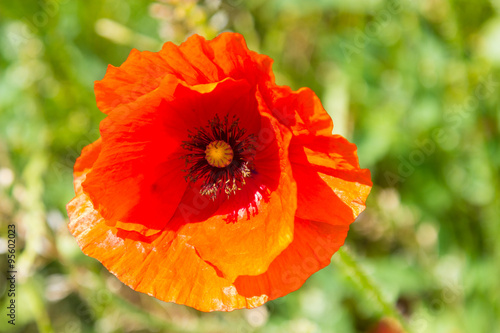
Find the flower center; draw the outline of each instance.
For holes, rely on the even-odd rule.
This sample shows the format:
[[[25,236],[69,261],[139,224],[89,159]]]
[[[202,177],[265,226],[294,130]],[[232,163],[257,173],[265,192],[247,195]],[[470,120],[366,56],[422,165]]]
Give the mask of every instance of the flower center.
[[[205,151],[206,157],[205,157],[208,162],[211,166],[219,168],[223,168],[227,166],[232,162],[234,155],[233,151],[230,145],[224,141],[218,140],[210,143],[207,147]]]
[[[190,152],[182,157],[186,160],[185,180],[193,182],[202,181],[200,193],[209,196],[213,201],[220,194],[224,193],[228,196],[234,194],[246,184],[246,179],[252,176],[253,165],[255,136],[253,134],[245,135],[246,130],[239,127],[239,121],[235,115],[230,121],[227,115],[222,121],[217,114],[214,119],[210,121],[208,126],[197,128],[193,131],[189,131],[188,140],[183,142],[182,147]]]

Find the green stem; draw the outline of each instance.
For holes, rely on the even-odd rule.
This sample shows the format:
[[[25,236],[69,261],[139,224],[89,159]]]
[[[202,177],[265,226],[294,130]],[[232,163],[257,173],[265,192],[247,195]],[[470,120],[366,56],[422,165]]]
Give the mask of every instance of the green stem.
[[[355,259],[353,255],[346,250],[344,245],[337,253],[334,261],[352,282],[361,292],[365,296],[367,300],[373,303],[377,307],[378,307],[383,315],[397,319],[406,332],[410,332],[405,322],[396,308],[395,305],[387,301],[383,295],[382,291],[368,275],[359,263],[359,260]]]
[[[35,320],[39,333],[54,333],[51,323],[49,315],[40,290],[34,286],[36,282],[33,280],[29,280],[23,285],[26,291],[30,302],[28,303],[35,318]]]

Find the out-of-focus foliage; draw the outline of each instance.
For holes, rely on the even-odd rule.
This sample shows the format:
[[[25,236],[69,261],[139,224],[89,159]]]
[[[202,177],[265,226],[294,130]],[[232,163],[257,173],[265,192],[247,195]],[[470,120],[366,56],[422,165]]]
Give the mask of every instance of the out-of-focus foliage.
[[[334,120],[335,130],[357,143],[361,166],[372,169],[374,184],[367,209],[353,226],[346,242],[357,263],[390,304],[397,306],[410,332],[500,332],[500,180],[500,103],[500,1],[430,0],[359,0],[253,0],[166,0],[159,2],[107,0],[100,1],[28,0],[0,2],[0,244],[2,273],[7,272],[6,247],[7,224],[17,224],[17,326],[6,324],[6,279],[0,279],[1,309],[0,331],[35,332],[397,332],[386,312],[360,284],[356,274],[335,255],[333,264],[313,276],[300,290],[259,308],[228,313],[201,313],[180,305],[164,303],[128,289],[95,260],[84,256],[67,230],[65,205],[73,196],[71,167],[83,147],[99,137],[98,124],[104,118],[95,105],[93,81],[102,78],[109,63],[118,66],[125,60],[131,48],[158,51],[164,41],[182,42],[189,34],[198,33],[210,38],[227,29],[244,34],[250,48],[272,56],[278,83],[298,88],[306,85],[316,91]]]

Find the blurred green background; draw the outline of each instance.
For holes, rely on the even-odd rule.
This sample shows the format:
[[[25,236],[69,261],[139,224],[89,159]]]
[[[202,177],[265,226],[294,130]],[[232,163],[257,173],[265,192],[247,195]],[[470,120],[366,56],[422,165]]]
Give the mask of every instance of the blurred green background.
[[[25,0],[0,2],[0,270],[7,272],[7,224],[17,224],[17,315],[15,327],[7,323],[6,278],[0,279],[0,332],[398,332],[387,319],[396,309],[409,332],[500,332],[500,184],[499,177],[500,155],[500,0],[480,1],[451,0],[393,1],[206,0],[120,1]],[[357,144],[360,164],[372,171],[374,185],[367,208],[352,227],[345,245],[355,262],[344,260],[337,253],[330,266],[311,277],[300,290],[257,309],[220,313],[201,313],[185,306],[166,303],[128,289],[94,259],[84,256],[67,230],[66,204],[73,196],[72,167],[82,148],[99,137],[98,124],[104,118],[95,105],[93,82],[102,78],[108,64],[121,65],[132,49],[158,51],[165,40],[179,43],[195,32],[210,38],[225,30],[243,33],[250,48],[273,57],[277,82],[297,89],[306,85],[316,92],[335,122],[335,130]]]

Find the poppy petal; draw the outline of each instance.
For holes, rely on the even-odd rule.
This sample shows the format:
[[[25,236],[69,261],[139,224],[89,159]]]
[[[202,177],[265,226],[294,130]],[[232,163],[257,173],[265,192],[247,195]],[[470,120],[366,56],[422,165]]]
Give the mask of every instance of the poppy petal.
[[[88,173],[91,169],[98,157],[101,151],[102,147],[102,138],[100,138],[83,148],[81,155],[77,159],[74,166],[74,185],[75,193],[78,194],[82,193],[82,187],[81,185],[85,178]]]
[[[330,117],[323,107],[319,99],[311,89],[307,88],[302,88],[297,91],[292,91],[290,87],[286,86],[273,87],[271,94],[273,103],[270,108],[274,117],[292,130],[294,137],[300,138],[305,136],[326,135],[331,135],[333,128],[333,123]],[[264,96],[267,94],[262,92]]]
[[[205,43],[211,51],[205,51],[204,54],[208,56],[223,72],[225,77],[230,77],[234,79],[244,79],[248,81],[252,84],[256,84],[260,82],[274,83],[274,76],[271,69],[273,61],[270,57],[255,52],[248,49],[244,38],[241,34],[235,33],[222,33],[212,40]],[[196,35],[189,38],[186,42],[181,45],[181,49],[190,54],[198,54],[190,52],[197,50],[196,44],[203,48],[204,39]],[[201,63],[198,67],[201,72],[205,69]],[[195,48],[187,51],[187,47],[194,47]]]
[[[297,289],[315,272],[325,267],[330,263],[332,255],[343,245],[349,228],[347,225],[333,225],[296,218],[293,242],[273,261],[266,272],[260,275],[254,276],[241,276],[237,278],[234,284],[239,294],[248,297],[251,295],[264,295],[268,296],[270,300],[283,296]]]
[[[176,232],[166,230],[159,234],[146,238],[136,233],[122,230],[110,226],[94,208],[90,199],[82,190],[80,185],[91,169],[101,150],[102,139],[100,139],[84,148],[75,165],[75,191],[77,195],[67,206],[70,222],[68,227],[85,254],[97,259],[111,272],[127,285],[136,290],[153,296],[165,301],[172,301],[190,306],[201,311],[229,311],[241,308],[254,308],[267,302],[267,296],[256,296],[244,297],[238,294],[235,287],[227,280],[219,276],[217,270],[199,257],[194,248],[185,242],[185,238],[176,238]]]
[[[95,82],[94,88],[98,107],[103,113],[109,113],[117,106],[130,103],[155,90],[166,75],[172,75],[188,85],[204,84],[221,81],[226,78],[244,79],[254,84],[258,81],[275,81],[271,69],[272,59],[264,55],[248,50],[243,36],[233,33],[222,33],[215,39],[208,41],[197,35],[192,36],[179,46],[167,41],[160,52],[139,51],[134,48],[124,63],[120,67],[109,66],[103,79]]]
[[[242,117],[246,127],[252,130],[257,130],[256,123],[260,118],[255,106],[255,100],[250,93],[250,86],[243,80],[226,79],[217,83],[192,86],[186,86],[171,76],[165,78],[160,86],[148,95],[142,97],[133,102],[115,108],[101,124],[101,130],[104,143],[101,155],[83,185],[95,206],[106,220],[120,228],[139,232],[145,235],[151,235],[164,228],[177,208],[187,185],[184,172],[185,162],[181,158],[186,152],[181,148],[183,141],[188,139],[188,128],[194,128],[208,125],[216,114],[233,114]],[[164,95],[172,95],[172,101],[165,100]]]
[[[349,224],[364,210],[366,199],[371,189],[372,184],[369,169],[360,169],[356,153],[356,145],[350,143],[344,138],[338,135],[333,135],[328,137],[319,136],[309,140],[305,146],[301,143],[297,143],[299,139],[294,138],[290,146],[290,156],[294,177],[297,183],[298,206],[296,216],[306,219],[335,224]]]
[[[199,257],[193,247],[186,243],[186,238],[176,237],[172,231],[166,231],[154,236],[152,241],[143,241],[133,232],[120,230],[110,226],[106,222],[93,207],[88,197],[83,193],[72,200],[67,207],[70,218],[69,228],[84,253],[99,260],[108,270],[114,274],[124,283],[135,290],[145,293],[167,302],[173,301],[180,304],[185,304],[201,311],[229,311],[240,308],[251,308],[259,306],[268,301],[266,296],[254,296],[244,297],[238,294],[235,287],[228,281],[218,275],[216,269]]]
[[[332,136],[333,122],[312,90],[305,88],[294,91],[284,86],[276,86],[271,68],[273,59],[249,50],[242,35],[224,32],[210,42],[195,34],[179,46],[167,42],[157,53],[133,50],[127,60],[119,67],[110,66],[102,80],[94,82],[98,108],[108,116],[101,122],[101,139],[84,148],[75,165],[74,182],[76,197],[66,206],[70,219],[69,228],[85,254],[97,259],[123,282],[132,288],[164,300],[187,305],[203,311],[229,311],[239,308],[252,308],[299,288],[309,276],[329,263],[332,255],[344,242],[349,226],[365,207],[365,201],[372,185],[369,171],[360,169],[355,146],[340,136]]]
[[[143,52],[133,49],[130,53],[127,59],[121,66],[117,67],[109,65],[103,79],[94,83],[94,89],[98,108],[104,113],[109,113],[117,106],[135,101],[140,97],[154,90],[159,86],[165,75],[170,74],[167,66],[162,59],[157,53],[146,51]]]
[[[116,108],[101,122],[102,150],[91,171],[82,185],[84,190],[107,222],[128,230],[133,230],[149,235],[156,233],[163,228],[175,211],[186,187],[182,171],[183,161],[178,158],[184,132],[179,131],[175,125],[168,126],[168,122],[164,121],[164,114],[157,111],[163,102],[162,91],[174,91],[177,81],[173,77],[165,77],[163,85],[152,93],[126,105],[122,105]]]
[[[250,86],[246,80],[236,80],[227,78],[219,82],[208,84],[204,84],[189,86],[183,83],[179,84],[175,92],[176,99],[170,104],[170,108],[180,116],[179,119],[170,119],[169,121],[182,128],[193,128],[206,127],[217,115],[222,117],[227,116],[229,120],[235,117],[239,120],[240,126],[244,127],[247,133],[254,133],[260,130],[261,117],[257,109],[257,102]]]
[[[200,222],[192,223],[185,223],[178,232],[188,238],[188,243],[194,246],[202,258],[216,267],[228,280],[233,281],[238,275],[255,275],[263,273],[275,257],[285,249],[292,240],[294,215],[296,207],[296,190],[295,183],[291,176],[291,170],[287,154],[291,133],[271,117],[264,117],[262,128],[271,130],[276,137],[257,154],[260,158],[255,160],[256,172],[240,192],[227,200],[214,212],[198,211],[194,208],[189,211],[191,218]],[[189,204],[176,214],[172,220],[185,219]],[[191,202],[182,200],[182,204]]]

